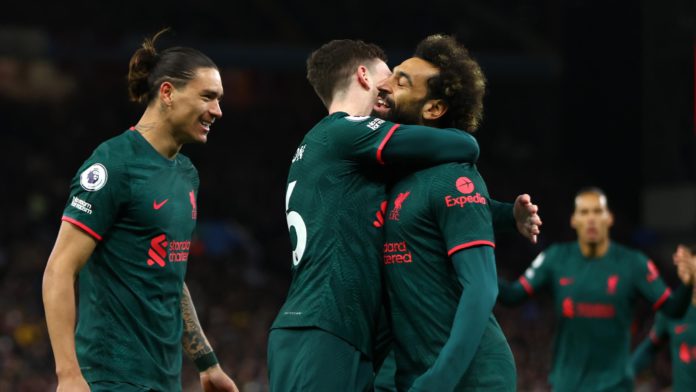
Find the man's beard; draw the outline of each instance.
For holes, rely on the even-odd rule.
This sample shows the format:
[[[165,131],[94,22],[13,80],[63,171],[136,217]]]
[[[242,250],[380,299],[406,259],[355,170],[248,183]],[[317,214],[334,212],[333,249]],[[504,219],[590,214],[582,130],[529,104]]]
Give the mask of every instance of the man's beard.
[[[425,101],[423,100],[401,107],[393,107],[384,115],[375,111],[372,112],[372,116],[382,118],[382,119],[396,123],[411,125],[422,125],[422,121],[421,110]]]

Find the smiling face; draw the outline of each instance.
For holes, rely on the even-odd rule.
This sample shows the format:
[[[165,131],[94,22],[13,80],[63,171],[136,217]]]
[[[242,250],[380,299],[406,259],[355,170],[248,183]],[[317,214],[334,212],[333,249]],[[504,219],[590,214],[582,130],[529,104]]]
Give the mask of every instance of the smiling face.
[[[605,243],[609,238],[609,230],[613,223],[613,215],[608,209],[606,197],[596,192],[586,192],[578,195],[575,200],[575,209],[571,219],[571,227],[575,229],[577,233],[579,242],[586,245],[599,245]]]
[[[219,71],[214,68],[199,68],[196,72],[196,76],[184,85],[178,88],[171,86],[169,90],[161,89],[162,94],[168,94],[169,105],[170,109],[167,120],[171,127],[174,137],[180,144],[189,143],[205,143],[211,126],[218,118],[222,117],[222,112],[220,106],[220,101],[223,95],[223,89]]]
[[[373,110],[373,115],[388,120],[408,124],[423,124],[423,110],[428,100],[428,80],[439,74],[439,70],[430,63],[422,59],[413,57],[406,60],[394,69],[392,75],[378,85],[380,91],[379,98]]]

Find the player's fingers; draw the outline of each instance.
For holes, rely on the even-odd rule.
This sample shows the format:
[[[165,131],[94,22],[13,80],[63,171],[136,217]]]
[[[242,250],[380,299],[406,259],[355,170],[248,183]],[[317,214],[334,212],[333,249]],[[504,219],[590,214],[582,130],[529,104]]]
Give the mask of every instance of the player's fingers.
[[[517,199],[522,205],[531,203],[531,196],[527,194],[522,194],[518,196]]]

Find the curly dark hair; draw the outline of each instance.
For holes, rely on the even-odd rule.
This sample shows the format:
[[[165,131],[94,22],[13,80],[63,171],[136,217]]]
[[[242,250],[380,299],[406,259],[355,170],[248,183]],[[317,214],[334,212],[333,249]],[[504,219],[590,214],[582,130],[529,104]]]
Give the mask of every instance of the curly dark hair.
[[[311,53],[307,61],[307,78],[320,98],[326,106],[330,106],[334,93],[345,88],[349,85],[353,71],[362,64],[371,67],[370,61],[378,60],[387,61],[387,56],[379,46],[359,40],[342,39],[330,41]]]
[[[420,42],[416,48],[414,56],[422,59],[436,66],[440,70],[439,75],[432,78],[428,81],[428,99],[443,99],[448,106],[448,110],[440,120],[438,126],[462,129],[474,133],[479,127],[483,117],[483,98],[486,87],[486,78],[476,60],[472,58],[467,49],[452,36],[437,34],[429,36]]]

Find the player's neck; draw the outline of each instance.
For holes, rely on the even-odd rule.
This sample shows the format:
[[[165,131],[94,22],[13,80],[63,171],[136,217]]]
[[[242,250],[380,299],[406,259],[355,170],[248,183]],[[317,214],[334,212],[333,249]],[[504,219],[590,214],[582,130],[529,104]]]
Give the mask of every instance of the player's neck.
[[[369,92],[359,88],[349,88],[345,93],[337,93],[328,109],[330,115],[337,112],[345,112],[352,116],[366,116],[370,115],[374,106],[375,100],[370,94]]]
[[[148,108],[135,126],[136,131],[140,132],[144,139],[149,142],[152,146],[159,154],[168,159],[174,159],[183,146],[173,136],[165,122],[162,118]]]
[[[608,252],[610,242],[608,238],[606,240],[596,243],[588,243],[579,241],[579,246],[582,253],[584,257],[589,258],[599,258],[604,256]]]

